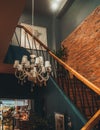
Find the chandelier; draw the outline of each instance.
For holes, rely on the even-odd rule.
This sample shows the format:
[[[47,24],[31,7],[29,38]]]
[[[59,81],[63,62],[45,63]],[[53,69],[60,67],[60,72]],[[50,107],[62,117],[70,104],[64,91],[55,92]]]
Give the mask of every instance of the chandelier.
[[[40,86],[44,85],[45,87],[46,85],[46,83],[50,76],[51,68],[50,60],[49,62],[48,60],[46,61],[45,62],[42,56],[37,56],[33,54],[31,54],[29,58],[27,55],[25,55],[23,56],[21,60],[22,61],[16,60],[15,61],[13,66],[15,69],[15,75],[18,79],[18,81],[22,84],[26,82],[27,80],[32,82],[34,84]],[[34,25],[33,20],[34,19],[33,17],[34,13],[33,15],[34,10],[33,5],[34,7],[34,0],[32,0],[32,25]],[[33,33],[34,35],[34,32]]]
[[[13,68],[14,66],[15,70],[15,75],[19,80],[21,83],[22,84],[26,82],[28,80],[40,86],[44,85],[45,87],[46,85],[46,83],[49,78],[51,70],[51,66],[50,61],[44,61],[43,57],[41,56],[36,57],[36,55],[32,54],[31,56],[30,54],[30,58],[29,60],[27,55],[24,55],[21,60],[21,63],[19,60],[15,60]]]

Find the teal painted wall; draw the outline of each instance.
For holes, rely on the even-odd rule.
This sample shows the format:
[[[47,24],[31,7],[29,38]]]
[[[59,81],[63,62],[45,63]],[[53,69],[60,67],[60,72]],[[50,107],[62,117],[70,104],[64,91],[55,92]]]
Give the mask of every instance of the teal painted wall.
[[[96,7],[100,5],[100,0],[75,0],[67,12],[65,10],[65,13],[60,20],[61,20],[61,41],[65,39],[80,23],[93,11]]]
[[[28,55],[26,56],[30,57],[30,53],[24,48],[23,48],[16,46],[10,45],[8,48],[8,50],[5,57],[4,62],[5,63],[10,64],[14,64],[14,61],[17,60],[21,61],[23,55]]]
[[[72,117],[71,118],[72,124],[72,129],[70,130],[81,130],[79,129],[83,127],[82,126],[86,123],[86,120],[85,119],[75,107],[65,95],[58,87],[57,84],[52,80],[54,79],[49,79],[49,81],[47,83],[47,87],[46,87],[42,89],[40,87],[40,90],[35,97],[35,102],[36,106],[35,110],[39,113],[41,113],[45,115],[46,116],[53,115],[53,117],[55,113],[60,113],[65,115],[65,121],[68,116]],[[67,125],[68,124],[65,124],[65,128]],[[42,104],[42,108],[41,106]],[[39,107],[40,105],[40,109]]]

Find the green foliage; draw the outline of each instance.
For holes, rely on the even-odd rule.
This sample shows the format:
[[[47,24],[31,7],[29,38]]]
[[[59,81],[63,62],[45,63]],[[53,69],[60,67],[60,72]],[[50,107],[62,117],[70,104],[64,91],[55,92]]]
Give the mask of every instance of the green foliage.
[[[63,60],[66,56],[67,59],[67,49],[63,47],[61,47],[57,50],[54,50],[53,53],[59,58]]]

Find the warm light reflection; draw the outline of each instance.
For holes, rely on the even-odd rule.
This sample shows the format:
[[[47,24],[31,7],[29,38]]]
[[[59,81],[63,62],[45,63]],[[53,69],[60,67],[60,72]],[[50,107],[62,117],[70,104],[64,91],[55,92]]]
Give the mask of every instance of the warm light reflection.
[[[26,112],[22,114],[21,120],[28,120],[29,119],[28,112],[27,114]]]

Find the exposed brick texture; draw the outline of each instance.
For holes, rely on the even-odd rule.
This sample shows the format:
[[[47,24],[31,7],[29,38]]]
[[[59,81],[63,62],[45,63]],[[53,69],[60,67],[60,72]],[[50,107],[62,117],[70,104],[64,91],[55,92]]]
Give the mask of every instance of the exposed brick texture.
[[[75,29],[62,43],[62,44],[66,49],[67,47],[68,53],[68,58],[66,59],[66,63],[78,72],[85,77],[90,81],[99,87],[100,87],[100,6],[99,6]]]

